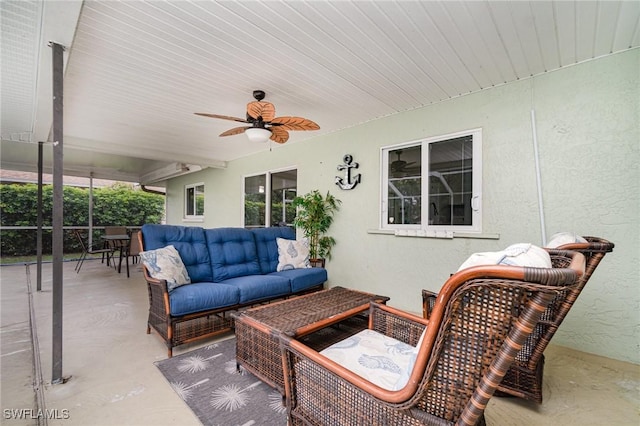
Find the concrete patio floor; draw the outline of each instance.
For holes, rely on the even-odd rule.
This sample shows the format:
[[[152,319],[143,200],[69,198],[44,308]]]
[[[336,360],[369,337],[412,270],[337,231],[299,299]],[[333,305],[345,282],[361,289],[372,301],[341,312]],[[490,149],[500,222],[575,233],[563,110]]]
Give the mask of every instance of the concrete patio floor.
[[[36,265],[13,265],[0,267],[1,324],[0,335],[1,388],[0,395],[3,425],[160,425],[200,425],[199,420],[171,388],[153,363],[166,358],[166,348],[159,336],[146,334],[146,320],[148,305],[146,284],[137,265],[133,266],[130,278],[107,267],[98,260],[86,261],[79,275],[74,272],[75,261],[64,263],[64,288],[63,375],[70,378],[65,384],[52,385],[52,315],[51,308],[52,286],[52,264],[43,264],[42,292],[36,292]],[[488,425],[640,425],[640,366],[579,352],[552,344],[545,353],[544,403],[540,405],[511,398],[493,397],[485,413]],[[40,367],[33,353],[29,309],[30,297],[33,302]],[[36,415],[38,408],[45,409],[52,418],[41,422],[29,415],[29,409]],[[33,387],[39,383],[37,371],[42,371],[42,400],[38,406],[38,393]],[[200,345],[187,345],[174,349],[175,355],[195,349]],[[21,411],[28,418],[16,419]]]

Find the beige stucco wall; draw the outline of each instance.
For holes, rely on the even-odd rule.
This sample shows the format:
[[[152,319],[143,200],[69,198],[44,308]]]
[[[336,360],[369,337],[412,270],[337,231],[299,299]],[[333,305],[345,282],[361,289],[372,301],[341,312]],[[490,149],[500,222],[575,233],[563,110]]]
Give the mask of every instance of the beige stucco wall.
[[[328,266],[331,286],[340,285],[391,296],[390,305],[415,312],[421,312],[421,288],[437,291],[449,275],[473,252],[497,250],[516,242],[542,243],[538,205],[531,119],[532,108],[536,115],[547,237],[560,230],[607,238],[616,244],[614,252],[606,257],[558,332],[553,343],[617,359],[639,363],[640,287],[640,228],[638,224],[640,208],[640,127],[640,50],[636,49],[458,98],[416,110],[391,116],[332,134],[283,146],[231,162],[226,170],[208,170],[172,180],[168,186],[169,197],[167,223],[213,227],[242,225],[242,176],[292,166],[297,167],[299,194],[314,189],[333,192],[343,202],[331,232],[338,242]],[[378,229],[380,196],[380,147],[478,127],[483,128],[483,233],[500,235],[498,239],[439,239],[398,237],[371,232]],[[206,186],[206,219],[202,224],[182,222],[183,185],[203,181]],[[359,164],[363,182],[353,191],[341,191],[334,183],[337,166],[348,152]],[[228,143],[243,143],[239,138]]]

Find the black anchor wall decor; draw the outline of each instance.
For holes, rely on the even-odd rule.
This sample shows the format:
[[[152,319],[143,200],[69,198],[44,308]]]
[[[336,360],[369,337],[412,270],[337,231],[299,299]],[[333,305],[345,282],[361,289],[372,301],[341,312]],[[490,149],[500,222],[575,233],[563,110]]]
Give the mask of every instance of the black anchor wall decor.
[[[353,162],[353,158],[350,154],[346,154],[343,158],[344,164],[338,165],[336,169],[340,171],[344,170],[345,172],[344,177],[336,176],[335,179],[335,184],[339,186],[342,190],[350,190],[354,188],[357,184],[361,182],[361,175],[359,174],[352,176],[352,169],[356,169],[360,166],[357,162]]]

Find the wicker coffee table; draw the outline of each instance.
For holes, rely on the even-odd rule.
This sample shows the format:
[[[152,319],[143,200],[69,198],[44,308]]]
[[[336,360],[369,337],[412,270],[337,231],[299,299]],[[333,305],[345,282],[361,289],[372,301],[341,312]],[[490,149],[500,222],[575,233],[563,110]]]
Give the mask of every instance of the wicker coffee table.
[[[337,287],[245,310],[235,318],[236,356],[237,363],[266,383],[284,393],[284,380],[281,353],[277,333],[284,333],[299,338],[367,311],[371,301],[386,303],[389,299],[388,297]]]

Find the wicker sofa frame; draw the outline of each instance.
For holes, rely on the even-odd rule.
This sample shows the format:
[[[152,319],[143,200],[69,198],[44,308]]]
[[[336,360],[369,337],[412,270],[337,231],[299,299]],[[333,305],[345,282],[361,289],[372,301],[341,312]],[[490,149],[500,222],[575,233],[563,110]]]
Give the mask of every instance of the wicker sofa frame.
[[[214,337],[217,335],[233,331],[234,325],[234,314],[243,309],[278,300],[322,290],[325,286],[323,284],[288,295],[284,297],[268,298],[246,304],[238,304],[222,308],[209,310],[181,316],[174,316],[169,313],[169,295],[167,288],[166,281],[155,279],[149,276],[147,270],[143,266],[144,276],[148,284],[149,306],[149,313],[146,332],[150,335],[152,327],[165,342],[168,349],[167,354],[169,358],[173,356],[173,348],[185,344]]]
[[[519,354],[498,388],[498,395],[504,394],[540,403],[543,399],[543,387],[544,351],[600,262],[608,252],[612,252],[614,244],[604,239],[590,236],[584,236],[588,243],[574,243],[562,245],[559,249],[577,251],[583,254],[586,260],[586,270],[577,285],[557,294],[544,313],[541,320],[527,340]],[[437,295],[423,289],[423,309],[425,318],[429,318],[434,303]]]
[[[371,303],[369,328],[415,346],[426,326],[426,331],[418,350],[416,361],[406,386],[397,392],[383,389],[332,361],[297,340],[285,335],[280,335],[285,371],[285,385],[289,425],[449,425],[453,424],[468,425],[485,424],[484,411],[490,398],[547,306],[558,292],[575,284],[584,270],[584,255],[569,251],[553,251],[552,257],[553,268],[538,268],[503,266],[479,266],[466,269],[451,276],[440,291],[429,320],[380,304]]]

